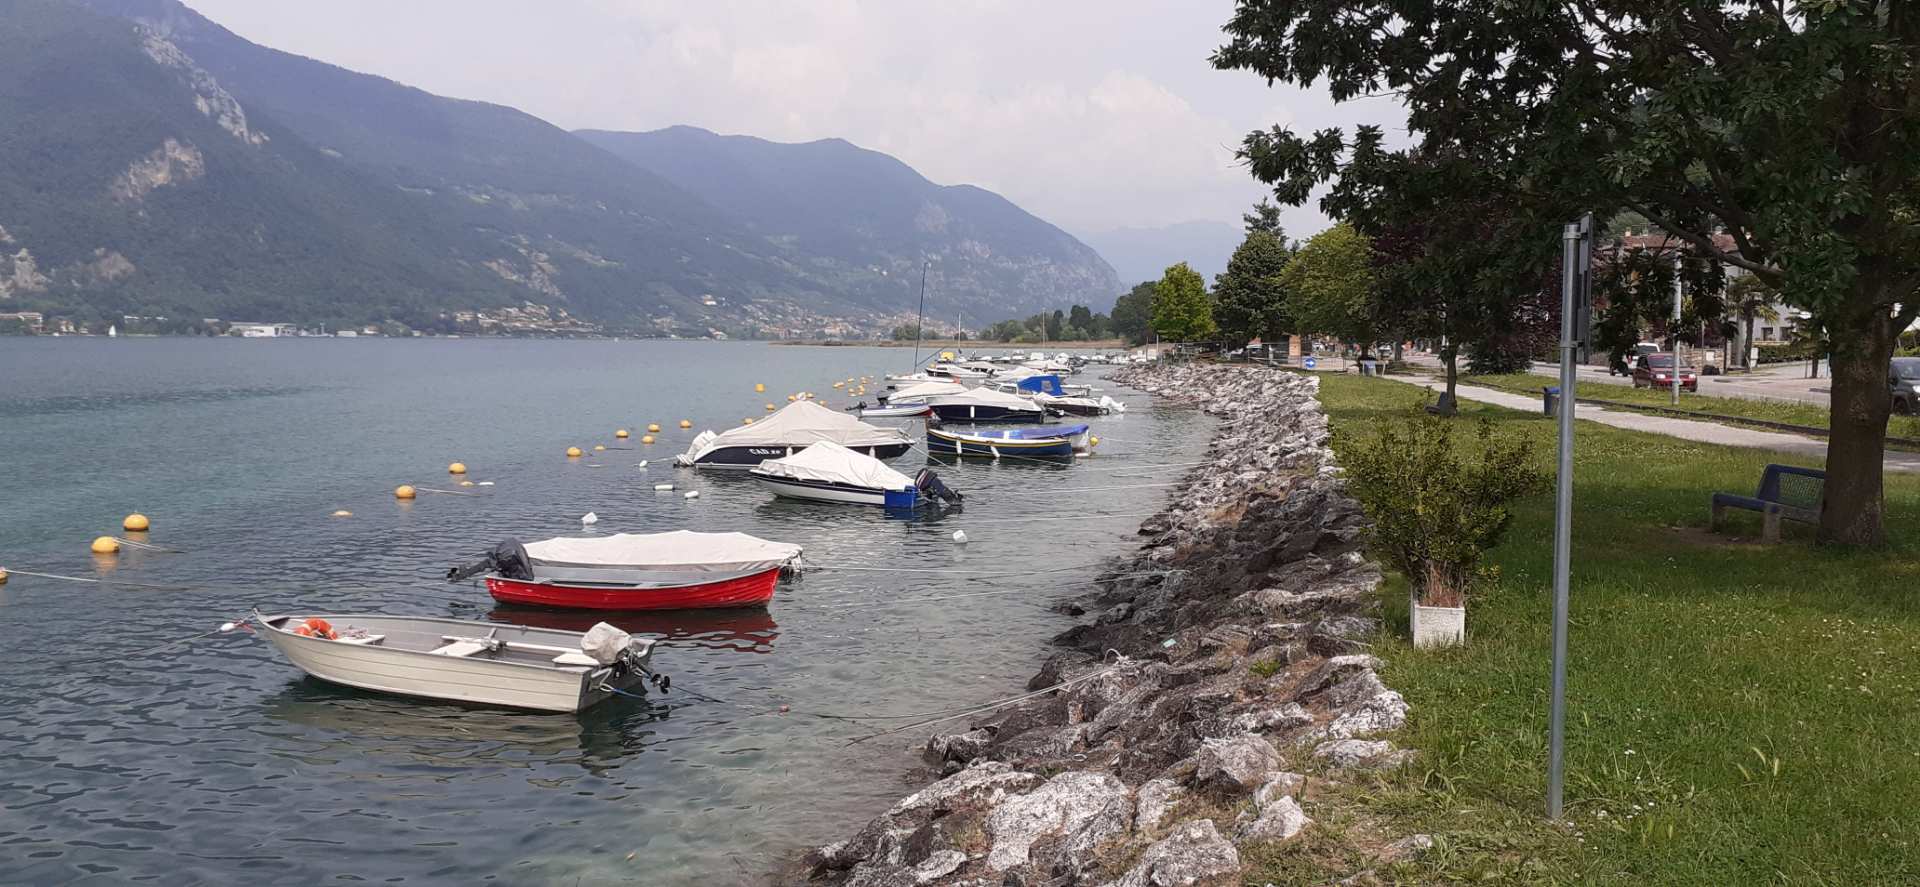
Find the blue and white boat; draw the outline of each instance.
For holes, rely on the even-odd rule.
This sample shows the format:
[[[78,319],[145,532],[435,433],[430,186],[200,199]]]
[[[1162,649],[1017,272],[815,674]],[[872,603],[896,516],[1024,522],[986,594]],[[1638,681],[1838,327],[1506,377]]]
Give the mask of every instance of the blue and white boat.
[[[957,431],[934,427],[928,427],[928,452],[935,454],[993,457],[1071,458],[1076,454],[1090,451],[1092,439],[1086,424],[1043,427],[985,430]]]
[[[788,457],[766,460],[750,471],[753,477],[777,497],[912,509],[925,504],[958,503],[962,497],[944,485],[932,471],[923,469],[917,477],[911,478],[866,455],[829,442],[820,442]]]

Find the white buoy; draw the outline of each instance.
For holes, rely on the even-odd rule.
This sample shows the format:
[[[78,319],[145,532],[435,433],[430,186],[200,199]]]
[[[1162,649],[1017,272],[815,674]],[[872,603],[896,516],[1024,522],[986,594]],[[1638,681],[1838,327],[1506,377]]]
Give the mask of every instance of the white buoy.
[[[700,495],[699,491],[695,490],[696,491],[689,491],[684,494],[684,498],[688,500],[698,499]]]
[[[671,483],[660,483],[653,486],[656,491],[672,491],[675,486]]]
[[[220,633],[230,633],[238,628],[235,622],[224,622],[219,628]]]
[[[963,530],[957,530],[952,534],[952,538],[955,543],[964,544],[968,542],[968,537]]]
[[[649,463],[649,460],[641,460],[636,467],[643,469],[647,467]]]
[[[489,481],[482,481],[477,483],[478,486],[491,486],[495,485],[495,482]]]
[[[584,525],[592,525],[597,523],[598,519],[597,514],[593,512],[589,512],[581,517],[580,521]]]

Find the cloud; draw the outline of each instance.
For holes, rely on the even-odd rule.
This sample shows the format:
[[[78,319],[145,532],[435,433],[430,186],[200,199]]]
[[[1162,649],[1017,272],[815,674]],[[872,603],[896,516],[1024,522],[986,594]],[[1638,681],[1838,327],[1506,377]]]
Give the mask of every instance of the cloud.
[[[1272,89],[1250,74],[1212,71],[1206,61],[1232,8],[1229,0],[1069,2],[826,0],[786,3],[751,0],[553,0],[534,6],[500,0],[331,0],[189,0],[197,9],[251,39],[453,96],[507,103],[569,128],[651,129],[680,123],[786,141],[838,137],[895,155],[935,181],[986,186],[1073,232],[1152,226],[1197,219],[1237,222],[1240,212],[1266,192],[1235,164],[1232,151],[1247,131],[1281,122],[1337,120],[1344,117],[1319,93]],[[1289,212],[1290,228],[1309,231],[1323,224],[1316,210]]]

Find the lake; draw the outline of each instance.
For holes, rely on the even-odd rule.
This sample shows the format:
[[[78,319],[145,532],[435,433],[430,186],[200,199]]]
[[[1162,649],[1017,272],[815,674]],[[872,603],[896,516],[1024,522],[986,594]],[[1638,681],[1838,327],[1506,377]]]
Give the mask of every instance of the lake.
[[[1094,420],[1099,454],[1072,466],[978,462],[935,469],[968,497],[964,513],[911,522],[872,509],[775,501],[749,479],[670,467],[698,430],[731,428],[804,389],[846,406],[833,381],[907,370],[912,350],[672,341],[0,339],[0,567],[114,581],[101,584],[13,576],[0,602],[0,884],[332,882],[540,884],[754,882],[805,846],[841,838],[905,793],[926,729],[852,742],[910,717],[1017,694],[1069,620],[1046,609],[1138,543],[1133,531],[1205,445],[1213,426],[1192,411],[1158,410],[1139,392],[1102,385],[1131,411]],[[237,632],[166,647],[249,611],[393,612],[586,628],[599,616],[496,607],[482,588],[441,578],[500,539],[580,534],[585,512],[600,517],[592,531],[735,530],[802,545],[819,570],[785,582],[768,610],[661,613],[608,620],[661,643],[655,661],[676,687],[647,701],[616,699],[576,717],[425,704],[335,687],[304,677],[256,637]],[[135,511],[152,518],[148,541],[177,551],[90,555],[87,544]],[[398,483],[472,493],[394,500]],[[490,487],[457,488],[445,470],[455,460]],[[891,464],[911,475],[927,458],[912,452]],[[648,422],[663,426],[653,446],[639,443]]]

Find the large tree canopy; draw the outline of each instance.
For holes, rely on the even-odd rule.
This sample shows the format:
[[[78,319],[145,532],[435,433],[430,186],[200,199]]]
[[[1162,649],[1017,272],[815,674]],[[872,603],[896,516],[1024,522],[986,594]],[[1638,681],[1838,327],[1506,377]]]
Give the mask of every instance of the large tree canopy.
[[[1825,541],[1865,545],[1883,540],[1882,460],[1887,416],[1886,373],[1896,337],[1920,312],[1920,112],[1920,9],[1884,0],[1830,0],[1796,5],[1774,0],[1658,4],[1649,0],[1557,0],[1519,4],[1476,0],[1240,0],[1214,63],[1293,85],[1325,84],[1337,102],[1384,92],[1402,97],[1411,131],[1423,145],[1473,145],[1512,164],[1514,183],[1606,215],[1630,208],[1721,261],[1748,270],[1825,323],[1833,342],[1832,426],[1820,536]],[[1339,172],[1343,154],[1381,143],[1378,129],[1322,130],[1307,138],[1278,127],[1249,136],[1243,154],[1282,201],[1297,203]]]
[[[1112,311],[1111,320],[1114,333],[1130,344],[1141,344],[1147,340],[1150,324],[1151,302],[1157,282],[1149,281],[1135,285],[1129,292],[1118,297]]]
[[[1203,278],[1182,261],[1167,268],[1163,277],[1154,288],[1151,304],[1151,322],[1153,330],[1166,342],[1193,342],[1205,339],[1215,332],[1210,301]]]
[[[1281,282],[1281,273],[1292,256],[1292,251],[1276,222],[1269,229],[1261,216],[1248,215],[1249,230],[1243,242],[1233,253],[1224,272],[1216,276],[1214,295],[1214,319],[1228,344],[1237,347],[1257,338],[1270,342],[1291,332],[1291,322],[1286,311],[1286,291]]]
[[[1299,331],[1334,336],[1342,341],[1369,344],[1376,339],[1372,248],[1366,237],[1344,222],[1324,231],[1306,241],[1281,273],[1281,283],[1289,295],[1288,308]]]

